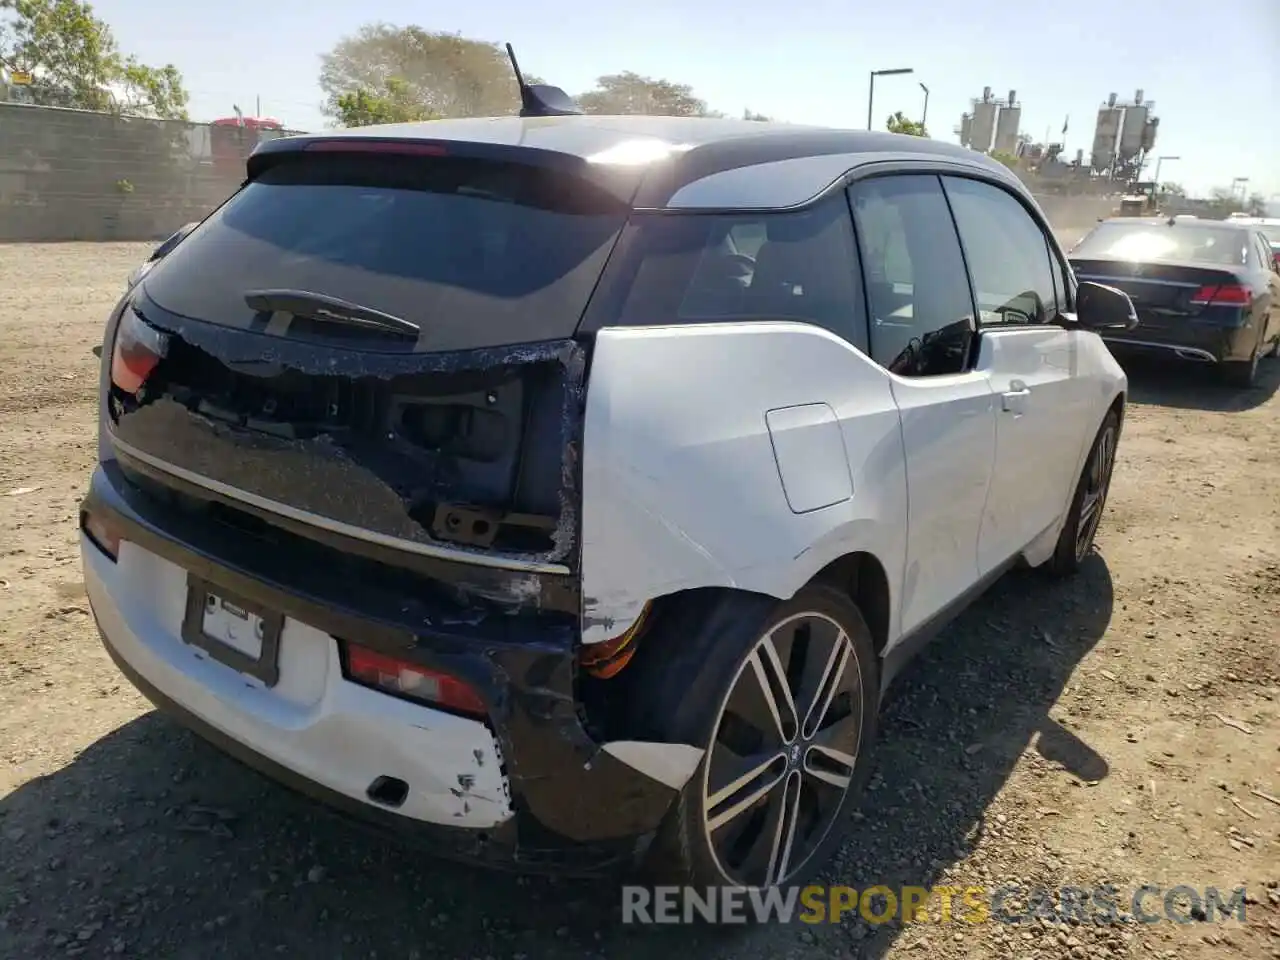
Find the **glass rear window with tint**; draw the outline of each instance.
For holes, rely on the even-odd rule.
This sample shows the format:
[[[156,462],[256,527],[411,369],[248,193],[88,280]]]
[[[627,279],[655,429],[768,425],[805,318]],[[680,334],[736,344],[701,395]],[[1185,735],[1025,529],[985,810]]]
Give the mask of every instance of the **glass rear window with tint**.
[[[1197,262],[1222,266],[1244,266],[1248,261],[1248,239],[1245,231],[1235,227],[1180,223],[1171,226],[1164,224],[1127,224],[1112,222],[1100,224],[1071,251],[1074,259],[1121,259],[1139,262]]]
[[[431,351],[475,348],[571,337],[629,209],[615,196],[585,180],[543,167],[459,158],[400,157],[384,154],[326,154],[288,158],[240,191],[184,241],[145,279],[146,292],[160,307],[185,317],[248,328],[257,316],[244,297],[253,290],[306,291],[412,321],[421,328],[417,349]]]
[[[838,194],[812,208],[791,212],[747,212],[731,214],[642,214],[634,218],[626,243],[626,254],[614,268],[613,296],[601,306],[601,325],[651,325],[759,320],[795,320],[823,327],[858,347],[865,347],[866,337],[855,247],[848,203]]]

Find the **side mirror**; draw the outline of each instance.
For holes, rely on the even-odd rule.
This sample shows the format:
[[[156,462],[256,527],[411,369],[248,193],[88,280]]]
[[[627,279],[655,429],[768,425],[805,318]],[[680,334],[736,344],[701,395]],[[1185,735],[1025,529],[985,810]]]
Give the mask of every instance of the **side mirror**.
[[[1117,288],[1089,281],[1082,281],[1076,287],[1076,317],[1078,326],[1098,332],[1126,332],[1135,328],[1139,321],[1134,307],[1128,295]]]

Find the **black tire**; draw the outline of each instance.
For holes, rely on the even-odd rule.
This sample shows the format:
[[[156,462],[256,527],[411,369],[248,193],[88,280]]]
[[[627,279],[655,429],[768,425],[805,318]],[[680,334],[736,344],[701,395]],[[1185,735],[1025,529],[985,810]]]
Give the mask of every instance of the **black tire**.
[[[1108,412],[1095,436],[1053,555],[1042,569],[1055,576],[1069,576],[1076,573],[1092,547],[1105,505],[1114,466],[1115,451],[1119,436],[1120,418],[1115,409]]]
[[[648,730],[666,740],[700,745],[708,751],[672,808],[650,855],[648,870],[658,882],[704,888],[710,886],[765,887],[803,882],[821,868],[846,832],[849,805],[865,781],[878,710],[879,669],[871,635],[857,606],[842,591],[826,585],[809,585],[787,601],[720,591],[687,626],[669,657],[654,657],[644,664],[632,697],[645,706]],[[781,715],[790,709],[777,683],[785,682],[795,709],[780,722],[759,691],[770,686]],[[780,849],[775,840],[786,832],[791,862],[776,866]],[[787,811],[800,825],[789,833],[782,829]],[[752,769],[758,776],[748,781],[727,771]],[[716,793],[722,794],[713,814],[707,807]],[[835,675],[835,686],[818,680]],[[734,745],[749,761],[728,749]],[[734,857],[749,846],[740,863]],[[708,815],[722,823],[713,828]]]
[[[1260,364],[1261,345],[1255,350],[1252,359],[1248,361],[1235,361],[1224,363],[1222,372],[1224,380],[1228,386],[1239,389],[1249,389],[1255,386]]]

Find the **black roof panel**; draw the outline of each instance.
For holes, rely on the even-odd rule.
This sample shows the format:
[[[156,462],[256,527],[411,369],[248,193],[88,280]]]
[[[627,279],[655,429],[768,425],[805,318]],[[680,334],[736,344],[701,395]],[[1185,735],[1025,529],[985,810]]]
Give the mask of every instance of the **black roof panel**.
[[[930,139],[873,131],[840,129],[774,122],[711,118],[582,115],[538,118],[503,117],[454,119],[361,127],[265,141],[254,154],[258,156],[296,150],[313,141],[341,139],[420,140],[466,144],[490,151],[529,150],[617,174],[611,179],[633,190],[636,207],[661,208],[685,185],[724,171],[811,157],[849,158],[848,169],[880,159],[952,160],[974,165],[1013,179],[1006,167],[968,148]],[[830,163],[814,168],[813,184],[800,183],[793,164],[787,195],[816,195],[830,185]]]

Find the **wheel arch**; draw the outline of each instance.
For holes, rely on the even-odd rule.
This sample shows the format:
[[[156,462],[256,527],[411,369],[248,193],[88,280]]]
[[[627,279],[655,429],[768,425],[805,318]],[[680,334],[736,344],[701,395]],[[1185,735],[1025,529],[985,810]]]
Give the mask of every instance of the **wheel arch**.
[[[889,579],[883,564],[874,554],[864,551],[854,551],[833,560],[816,573],[809,582],[827,584],[838,589],[852,600],[859,609],[871,633],[873,646],[878,657],[888,644],[893,600]]]

